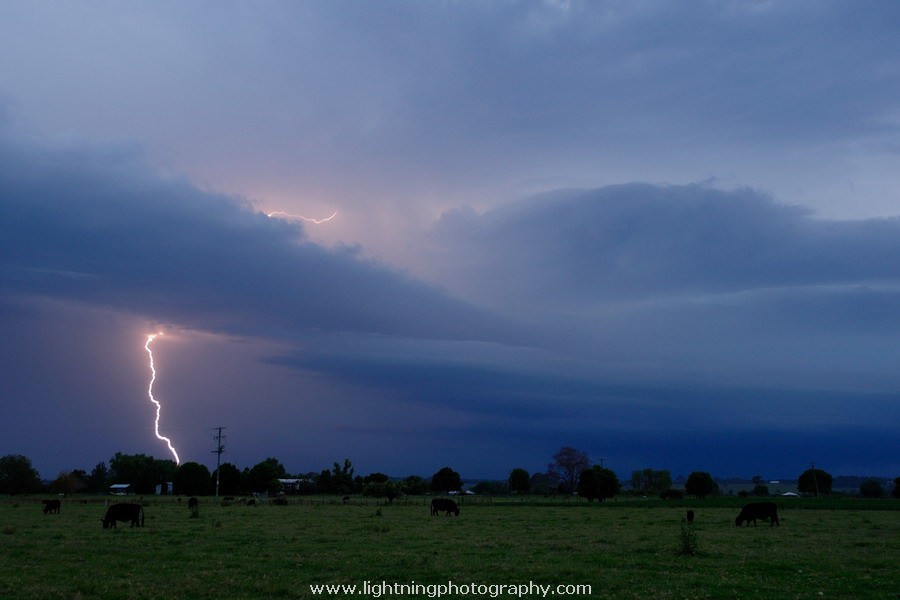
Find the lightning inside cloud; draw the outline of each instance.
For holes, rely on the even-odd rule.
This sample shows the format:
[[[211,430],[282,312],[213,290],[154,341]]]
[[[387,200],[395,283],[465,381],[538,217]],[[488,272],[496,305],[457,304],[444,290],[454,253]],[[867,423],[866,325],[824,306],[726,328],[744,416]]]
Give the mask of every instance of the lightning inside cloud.
[[[153,355],[150,346],[151,342],[160,334],[152,334],[148,336],[145,346],[145,348],[149,356],[149,362],[151,373],[151,377],[148,389],[148,394],[150,401],[156,405],[155,434],[158,439],[165,441],[169,449],[172,453],[175,459],[176,464],[180,464],[180,460],[178,455],[169,438],[162,436],[159,432],[159,424],[161,408],[161,404],[154,398],[152,390],[156,377],[156,371],[154,365]]]
[[[275,212],[266,213],[268,217],[280,217],[290,219],[298,219],[316,224],[321,224],[331,220],[337,216],[337,211],[334,211],[330,216],[321,219],[317,219],[304,216],[287,213],[283,211],[275,211]]]

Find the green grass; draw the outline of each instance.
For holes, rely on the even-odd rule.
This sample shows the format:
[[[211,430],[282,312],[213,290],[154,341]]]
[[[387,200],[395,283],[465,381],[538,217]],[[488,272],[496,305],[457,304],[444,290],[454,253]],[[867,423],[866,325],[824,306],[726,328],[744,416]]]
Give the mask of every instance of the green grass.
[[[431,517],[422,498],[388,507],[357,499],[347,506],[329,502],[288,506],[222,507],[202,498],[198,518],[191,518],[186,504],[167,498],[147,500],[145,528],[102,530],[100,519],[104,510],[101,498],[82,505],[77,499],[64,500],[61,515],[43,515],[37,499],[0,500],[0,598],[30,599],[271,598],[311,598],[310,584],[410,583],[551,584],[590,584],[593,598],[639,598],[682,599],[897,598],[900,587],[900,512],[897,504],[886,500],[873,511],[865,502],[828,507],[808,501],[780,509],[781,527],[734,528],[735,508],[722,500],[686,503],[695,510],[696,555],[680,553],[683,506],[652,503],[531,503],[466,499],[459,517]]]

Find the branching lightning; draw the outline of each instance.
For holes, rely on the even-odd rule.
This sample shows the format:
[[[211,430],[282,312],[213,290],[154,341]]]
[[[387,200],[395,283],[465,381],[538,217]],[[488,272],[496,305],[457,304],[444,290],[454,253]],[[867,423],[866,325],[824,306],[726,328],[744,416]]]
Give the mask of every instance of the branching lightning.
[[[320,219],[310,218],[305,216],[292,214],[281,211],[267,213],[267,217],[282,217],[290,219],[298,219],[316,224],[321,224],[331,220],[337,215],[337,211],[326,218]]]
[[[160,334],[152,334],[148,336],[145,346],[145,348],[149,356],[149,362],[151,373],[151,377],[148,389],[148,394],[150,401],[156,405],[155,434],[158,439],[165,441],[169,449],[175,457],[176,464],[180,464],[180,459],[169,438],[162,436],[159,432],[159,424],[161,408],[161,404],[154,398],[152,390],[156,377],[156,371],[154,366],[153,355],[150,346],[151,342]]]

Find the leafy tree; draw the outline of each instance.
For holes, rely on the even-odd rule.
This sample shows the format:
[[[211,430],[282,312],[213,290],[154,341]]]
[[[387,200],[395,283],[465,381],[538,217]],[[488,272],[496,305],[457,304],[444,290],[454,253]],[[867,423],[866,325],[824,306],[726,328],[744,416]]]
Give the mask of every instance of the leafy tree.
[[[386,474],[380,473],[372,473],[372,474],[365,476],[362,481],[363,484],[376,483],[384,483],[388,482],[390,478]]]
[[[892,490],[891,495],[893,498],[900,499],[900,477],[894,478],[894,486]]]
[[[149,494],[153,493],[157,484],[167,481],[171,481],[176,465],[173,460],[159,460],[143,454],[128,455],[117,452],[110,462],[111,473],[109,480],[115,483],[127,483],[132,485],[135,492],[142,494]]]
[[[499,495],[508,494],[509,490],[507,483],[502,481],[492,481],[484,480],[477,483],[472,489],[475,494],[484,495]]]
[[[58,494],[72,494],[84,489],[87,486],[75,471],[63,471],[58,476],[50,485],[50,490]],[[84,471],[79,472],[84,474]]]
[[[452,491],[460,491],[462,488],[461,478],[459,474],[449,467],[444,467],[433,475],[429,488],[433,491],[438,492],[448,493]]]
[[[247,473],[246,478],[246,482],[250,490],[256,492],[260,492],[275,493],[282,487],[278,479],[286,478],[287,473],[283,465],[275,458],[270,457],[251,468]]]
[[[860,496],[867,498],[881,498],[885,496],[885,491],[880,481],[871,478],[864,481],[860,486]]]
[[[182,495],[187,495],[191,496],[200,495],[209,495],[213,490],[211,487],[211,476],[207,467],[195,462],[186,462],[177,467],[173,475],[172,481],[175,493]]]
[[[93,469],[87,479],[87,488],[84,490],[89,493],[101,493],[107,490],[110,473],[105,463],[100,461]]]
[[[331,487],[333,492],[344,494],[353,492],[355,488],[354,483],[354,468],[350,460],[345,458],[343,465],[335,462],[331,472]]]
[[[672,487],[672,478],[669,470],[654,470],[650,468],[632,472],[630,487],[637,492],[647,495],[658,495]]]
[[[607,498],[611,498],[617,495],[621,490],[621,485],[617,477],[613,471],[609,469],[603,468],[595,464],[592,468],[586,469],[580,474],[578,486],[578,495],[587,498],[590,502],[598,498],[601,502]]]
[[[404,493],[408,495],[421,495],[426,493],[429,488],[428,482],[423,478],[417,475],[411,475],[404,479]]]
[[[766,485],[761,483],[757,483],[750,493],[752,496],[767,497],[770,495],[769,489]]]
[[[237,466],[231,463],[222,463],[219,467],[218,472],[219,494],[226,496],[237,494],[246,489],[244,485],[241,471]],[[215,493],[216,487],[217,473],[215,470],[210,476],[210,489]]]
[[[833,479],[831,475],[820,469],[813,469],[811,468],[806,470],[799,476],[797,484],[797,489],[802,493],[818,495],[821,494],[831,494]]]
[[[534,473],[530,479],[530,487],[533,494],[540,494],[544,495],[555,494],[559,492],[562,485],[559,478],[555,475],[551,473]]]
[[[520,494],[525,494],[529,492],[530,488],[530,478],[528,473],[525,469],[519,468],[515,468],[510,473],[508,483],[510,491]]]
[[[717,492],[718,486],[709,473],[701,471],[695,471],[690,474],[685,484],[685,492],[690,495],[700,498],[704,498]]]
[[[32,466],[30,459],[22,455],[13,454],[0,457],[0,493],[9,494],[34,493],[42,490],[42,484],[38,473]]]
[[[390,504],[391,502],[402,493],[402,483],[393,482],[387,481],[371,481],[363,485],[362,492],[364,496],[373,497],[383,497],[387,499]]]
[[[548,465],[548,473],[552,474],[558,477],[562,484],[565,491],[572,494],[576,491],[579,477],[584,470],[590,467],[590,461],[586,453],[572,447],[564,446],[553,457],[553,462]]]

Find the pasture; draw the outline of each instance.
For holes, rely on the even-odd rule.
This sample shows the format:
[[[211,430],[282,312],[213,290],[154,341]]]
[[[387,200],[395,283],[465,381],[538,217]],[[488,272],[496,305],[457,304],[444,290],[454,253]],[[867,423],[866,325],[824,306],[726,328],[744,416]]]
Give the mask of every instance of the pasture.
[[[64,499],[60,514],[43,514],[39,498],[0,498],[0,598],[29,599],[282,598],[349,597],[311,593],[310,584],[356,584],[361,591],[364,582],[439,584],[589,584],[592,598],[618,599],[774,599],[806,598],[883,599],[900,597],[900,514],[896,501],[883,500],[874,511],[864,502],[845,501],[835,508],[816,507],[816,501],[779,502],[780,527],[734,527],[740,501],[686,501],[671,505],[658,502],[589,504],[585,503],[463,502],[460,517],[431,516],[424,497],[386,506],[354,497],[348,506],[334,501],[276,506],[220,506],[210,498],[201,498],[198,518],[191,518],[185,498],[145,498],[146,527],[132,529],[120,522],[116,530],[101,529],[105,498]],[[687,507],[696,511],[695,532],[699,553],[679,555],[681,523]],[[381,597],[429,597],[385,594]]]

